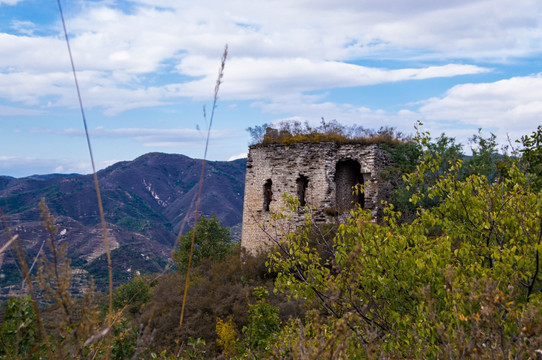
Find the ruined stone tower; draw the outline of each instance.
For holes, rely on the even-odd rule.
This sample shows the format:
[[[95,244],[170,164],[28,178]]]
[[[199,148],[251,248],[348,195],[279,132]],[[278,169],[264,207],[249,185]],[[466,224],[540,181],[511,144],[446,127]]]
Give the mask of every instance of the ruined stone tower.
[[[372,210],[373,216],[378,217],[381,209],[381,200],[386,198],[389,189],[379,178],[379,173],[390,165],[388,153],[375,144],[339,144],[333,142],[299,143],[291,145],[280,144],[254,145],[249,148],[246,173],[241,246],[252,253],[272,245],[265,232],[275,237],[281,230],[293,230],[303,222],[303,205],[307,204],[316,207],[312,217],[318,223],[332,222],[337,216],[345,218],[349,210],[358,202],[362,207]],[[285,207],[282,197],[283,192],[298,197],[301,204],[299,211],[286,213],[292,217],[281,225],[272,220],[272,214]],[[352,194],[352,187],[357,184],[364,184],[366,192],[357,196]]]

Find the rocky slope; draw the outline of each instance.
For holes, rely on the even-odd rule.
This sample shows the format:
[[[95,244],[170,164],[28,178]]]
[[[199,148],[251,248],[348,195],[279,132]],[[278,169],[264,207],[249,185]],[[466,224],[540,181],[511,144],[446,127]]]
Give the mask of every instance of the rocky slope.
[[[120,283],[138,272],[155,272],[163,269],[183,221],[187,219],[186,229],[193,224],[193,200],[197,193],[202,161],[181,155],[150,153],[131,161],[116,163],[98,173],[109,237],[111,244],[115,283]],[[54,174],[22,178],[0,177],[0,206],[5,215],[9,229],[22,238],[28,262],[32,262],[46,238],[46,234],[40,223],[39,200],[44,198],[59,227],[59,241],[68,243],[68,253],[74,267],[82,274],[91,273],[99,287],[106,282],[107,270],[97,204],[92,175],[71,175]],[[215,214],[224,226],[237,226],[241,223],[246,159],[227,162],[207,162],[199,212],[208,216]],[[18,266],[13,260],[13,251],[9,250],[0,255],[0,284],[3,298],[10,291],[9,285],[20,284]],[[0,246],[8,240],[5,228],[0,226]],[[20,287],[15,285],[11,290]]]

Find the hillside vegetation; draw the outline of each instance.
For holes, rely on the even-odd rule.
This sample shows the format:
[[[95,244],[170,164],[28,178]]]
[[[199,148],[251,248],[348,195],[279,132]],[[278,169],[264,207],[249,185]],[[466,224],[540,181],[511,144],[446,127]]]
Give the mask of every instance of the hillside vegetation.
[[[346,224],[319,226],[313,223],[310,206],[305,209],[306,225],[297,233],[289,234],[285,242],[274,239],[276,247],[268,253],[253,257],[243,253],[219,227],[214,219],[203,221],[195,240],[200,265],[193,269],[183,325],[179,329],[182,295],[186,274],[181,271],[137,277],[117,289],[114,296],[116,312],[110,328],[100,312],[101,300],[89,286],[84,297],[75,298],[69,293],[70,269],[55,234],[50,237],[50,251],[60,256],[42,259],[39,287],[50,296],[46,309],[33,308],[30,298],[11,299],[4,307],[4,321],[0,328],[0,358],[47,358],[54,348],[56,358],[101,358],[110,349],[112,358],[200,359],[207,358],[256,359],[405,359],[438,358],[481,359],[506,358],[534,359],[542,355],[542,282],[540,253],[542,249],[542,126],[535,132],[522,138],[511,154],[498,154],[494,135],[484,139],[480,133],[472,137],[472,154],[466,158],[454,140],[443,135],[435,139],[420,131],[412,140],[390,150],[400,161],[386,174],[397,183],[395,196],[387,206],[382,223],[374,223],[369,212],[357,207]],[[287,200],[294,210],[300,205],[296,198]],[[42,216],[51,223],[50,216],[42,205]],[[208,250],[215,245],[220,257]],[[185,260],[178,254],[179,270]]]
[[[310,126],[308,122],[302,123],[298,121],[283,121],[279,123],[277,129],[271,127],[266,124],[247,128],[251,138],[252,146],[259,146],[273,144],[282,144],[289,145],[302,142],[309,143],[332,142],[343,144],[346,143],[369,144],[385,144],[392,145],[409,143],[411,139],[403,134],[390,127],[382,127],[378,131],[367,129],[357,125],[346,126],[339,123],[335,120],[327,122],[322,118],[320,125],[315,127]]]
[[[98,172],[109,237],[112,239],[112,255],[115,274],[114,280],[117,286],[133,277],[136,272],[145,273],[159,272],[164,268],[184,219],[191,227],[194,220],[190,206],[197,192],[197,185],[201,171],[201,160],[193,159],[181,155],[157,153],[150,153],[131,161],[120,162]],[[102,291],[107,282],[107,264],[99,222],[98,207],[91,175],[61,175],[53,176],[36,176],[18,179],[3,177],[0,183],[0,206],[5,215],[9,228],[22,239],[27,261],[32,262],[42,247],[47,235],[40,223],[39,201],[42,197],[60,227],[58,238],[68,243],[68,254],[79,277],[88,273],[94,278],[96,286]],[[215,215],[222,226],[241,226],[246,159],[231,162],[208,162],[205,181],[200,202],[200,212],[207,217]],[[12,251],[7,251],[0,260],[1,269],[4,276],[0,278],[0,299],[5,298],[11,286],[18,287],[22,280]],[[7,238],[6,229],[0,229],[3,239]]]

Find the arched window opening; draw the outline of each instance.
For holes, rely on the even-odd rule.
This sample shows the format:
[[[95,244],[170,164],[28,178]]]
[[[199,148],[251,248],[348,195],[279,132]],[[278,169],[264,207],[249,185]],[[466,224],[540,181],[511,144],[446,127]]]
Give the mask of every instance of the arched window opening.
[[[356,204],[360,204],[361,207],[364,207],[364,194],[360,192],[358,195],[354,194],[354,187],[359,184],[363,184],[363,176],[360,171],[361,167],[357,161],[351,160],[345,160],[343,161],[339,161],[336,166],[335,180],[336,190],[336,206],[338,210],[344,210],[353,208]]]
[[[270,204],[272,200],[272,194],[273,196],[272,189],[272,180],[268,179],[265,183],[263,187],[263,193],[264,201],[263,205],[264,211],[269,211],[270,209]]]
[[[296,180],[297,186],[297,196],[299,200],[301,208],[302,206],[303,208],[306,204],[306,192],[308,185],[309,181],[308,177],[304,176],[305,175],[300,175],[298,179]]]

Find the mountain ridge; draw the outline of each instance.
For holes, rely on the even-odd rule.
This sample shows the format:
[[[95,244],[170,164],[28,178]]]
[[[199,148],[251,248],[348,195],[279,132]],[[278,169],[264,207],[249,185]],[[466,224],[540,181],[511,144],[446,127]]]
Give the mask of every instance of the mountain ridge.
[[[194,218],[192,203],[197,193],[203,160],[190,158],[184,155],[160,153],[155,152],[143,155],[133,160],[119,162],[97,172],[115,269],[116,283],[121,282],[136,271],[145,272],[161,271],[166,262],[177,235],[185,220],[185,231],[192,226]],[[60,174],[50,174],[20,178],[0,176],[0,205],[5,215],[11,231],[22,238],[28,262],[37,254],[46,236],[44,229],[40,225],[39,201],[43,197],[60,228],[59,241],[66,241],[70,258],[75,267],[94,276],[98,287],[103,280],[104,249],[96,197],[92,175]],[[242,213],[246,159],[231,161],[207,161],[200,203],[200,214],[208,217],[215,214],[223,226],[239,227],[242,220]],[[0,286],[4,287],[14,284],[12,271],[17,271],[13,256],[8,252],[0,256],[0,268],[4,276],[0,277]],[[6,230],[1,228],[1,244],[7,240]],[[4,290],[0,296],[6,295]]]

